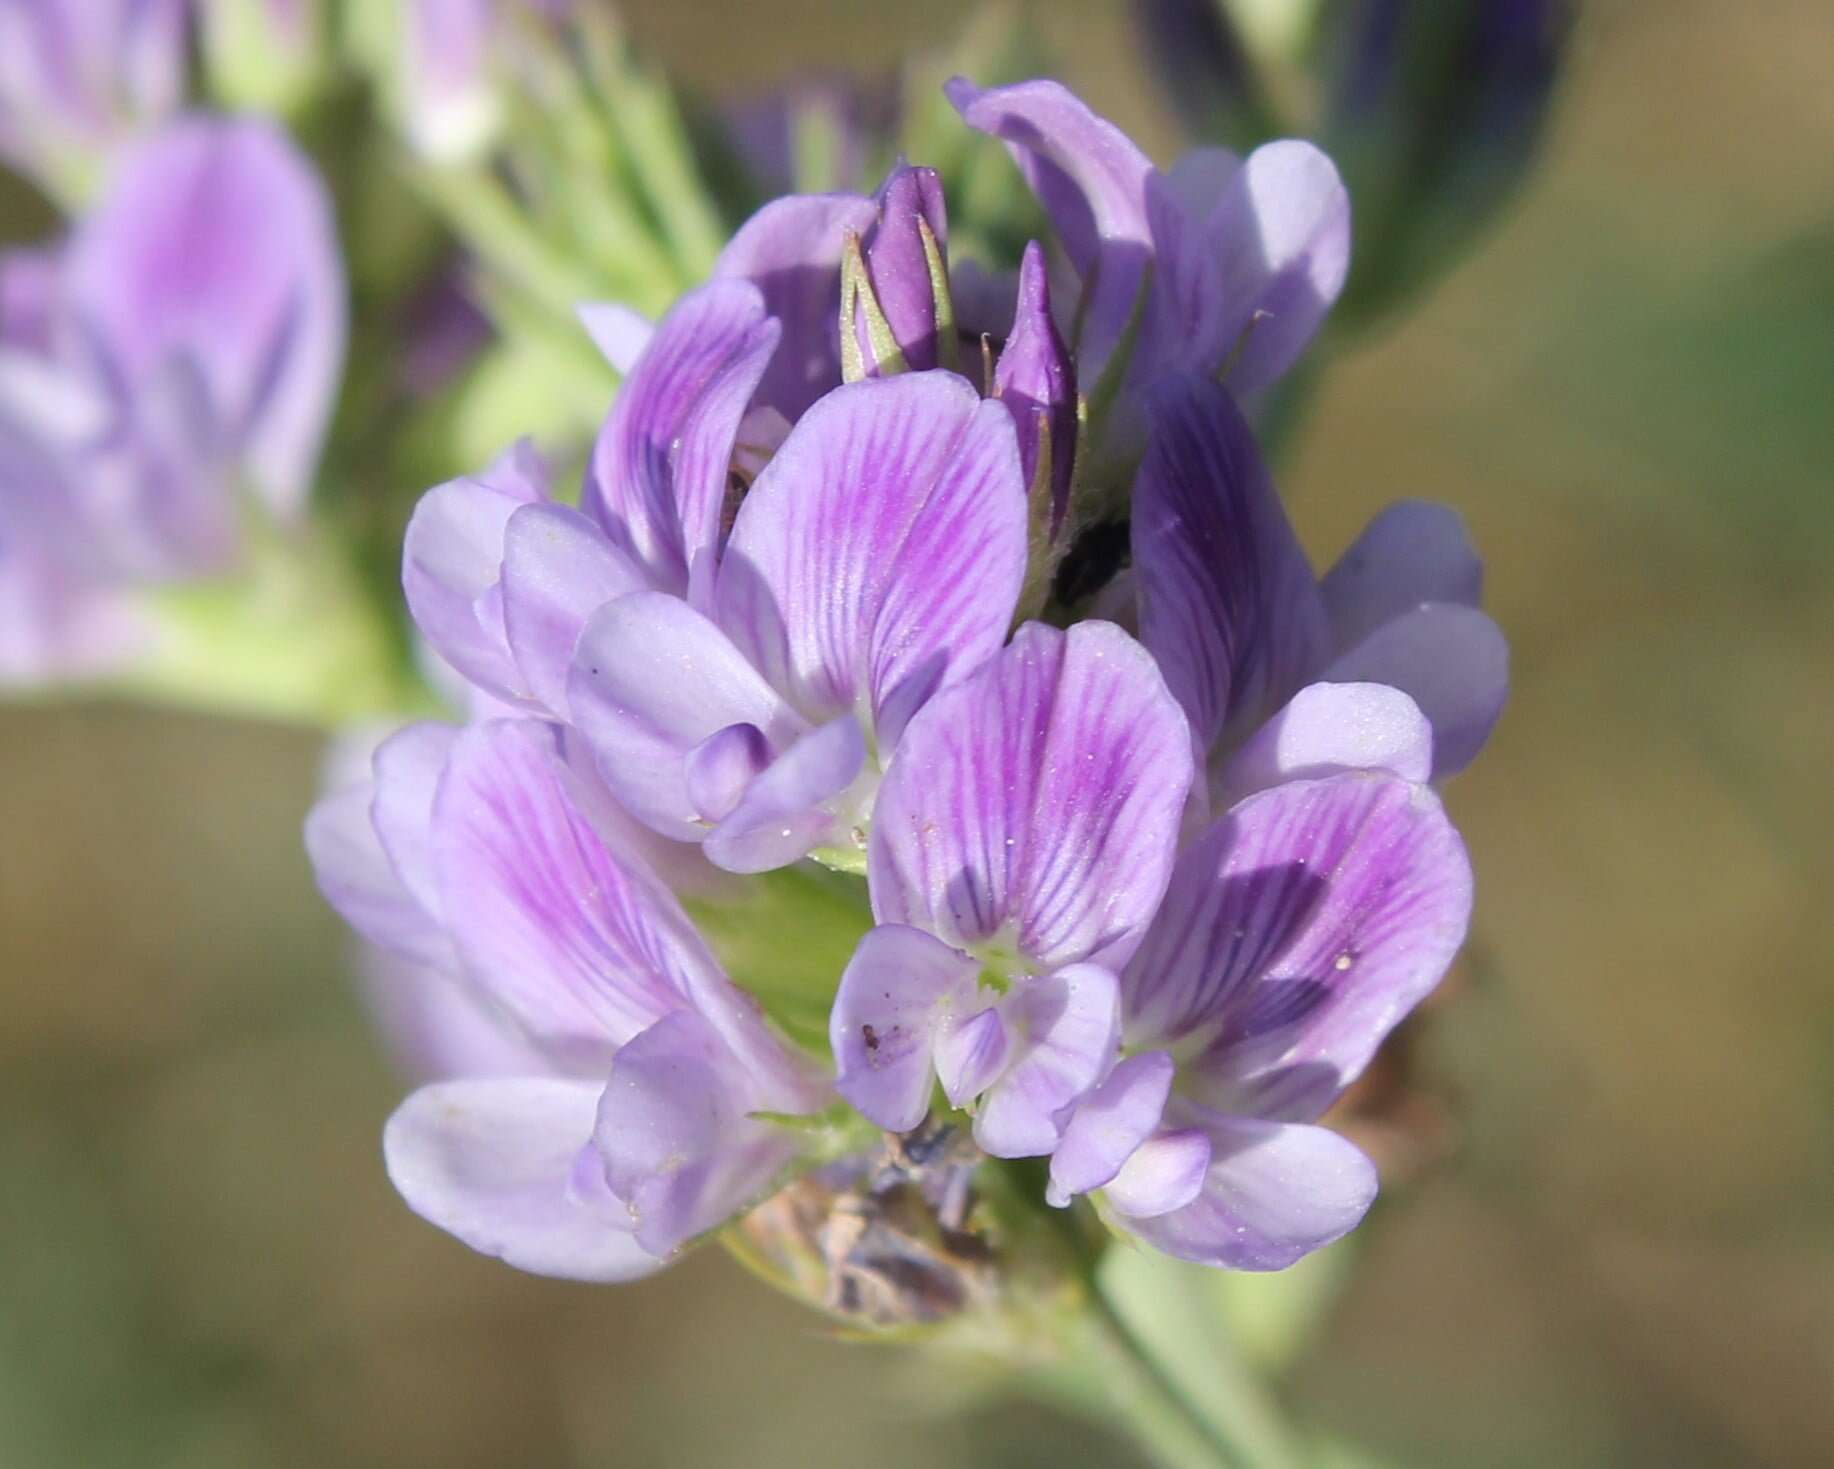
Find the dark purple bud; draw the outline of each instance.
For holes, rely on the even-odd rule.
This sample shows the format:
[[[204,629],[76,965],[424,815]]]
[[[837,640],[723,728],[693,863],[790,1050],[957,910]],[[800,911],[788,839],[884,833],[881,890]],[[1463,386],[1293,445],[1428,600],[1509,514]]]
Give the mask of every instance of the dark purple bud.
[[[844,373],[848,380],[951,365],[955,347],[953,313],[947,280],[945,208],[941,183],[934,169],[897,165],[877,193],[878,216],[863,238],[849,242],[843,261],[842,310]]]
[[[1163,85],[1181,121],[1191,136],[1245,148],[1266,140],[1266,102],[1253,64],[1218,0],[1135,0],[1133,11],[1136,28],[1154,75]]]
[[[1043,250],[1035,240],[1026,247],[1020,271],[1014,323],[993,375],[992,392],[1014,416],[1028,490],[1035,502],[1049,493],[1052,538],[1060,533],[1068,511],[1074,472],[1080,414],[1075,363],[1053,319]]]

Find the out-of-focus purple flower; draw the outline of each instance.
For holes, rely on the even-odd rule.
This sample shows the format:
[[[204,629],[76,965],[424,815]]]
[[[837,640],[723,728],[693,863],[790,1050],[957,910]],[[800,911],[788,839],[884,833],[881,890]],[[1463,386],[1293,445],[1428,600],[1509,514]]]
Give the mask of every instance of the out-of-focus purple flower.
[[[412,1208],[477,1249],[536,1273],[591,1280],[627,1279],[657,1269],[678,1249],[760,1195],[799,1151],[794,1133],[753,1114],[811,1112],[821,1105],[822,1087],[765,1026],[753,1002],[731,984],[640,849],[643,838],[618,811],[562,730],[538,720],[508,719],[459,728],[412,725],[377,747],[373,779],[327,796],[307,819],[307,844],[327,898],[398,966],[389,998],[425,1063],[450,1074],[411,1095],[384,1133],[389,1174]]]
[[[1382,685],[1407,694],[1428,722],[1432,773],[1441,778],[1463,768],[1478,752],[1499,716],[1507,693],[1507,648],[1499,629],[1478,607],[1482,568],[1455,513],[1443,507],[1404,501],[1381,513],[1320,583],[1314,576],[1285,515],[1245,420],[1221,387],[1194,378],[1162,383],[1151,401],[1149,445],[1134,487],[1132,542],[1141,634],[1190,718],[1199,748],[1210,755],[1217,793],[1241,793],[1249,768],[1273,758],[1287,775],[1323,773],[1317,730],[1330,731],[1355,754],[1346,764],[1366,766],[1363,736],[1389,743],[1398,758],[1418,759],[1418,739],[1360,695],[1356,714],[1312,702],[1279,715],[1279,733],[1262,733],[1234,771],[1228,765],[1237,748],[1307,684]]]
[[[93,169],[116,144],[157,122],[179,105],[184,88],[187,0],[0,0],[0,159],[54,187],[70,172]]]
[[[721,107],[727,135],[744,163],[768,196],[799,192],[859,191],[871,187],[869,158],[890,139],[895,129],[897,88],[886,81],[874,84],[839,75],[800,78],[767,96]]]
[[[575,0],[405,0],[400,9],[396,102],[408,140],[427,158],[437,163],[459,163],[478,157],[494,143],[504,124],[507,77],[506,58],[515,55],[517,26],[538,22],[560,26],[575,11]]]
[[[954,365],[956,341],[947,265],[947,224],[941,182],[933,169],[898,165],[888,176],[876,197],[877,216],[862,238],[848,243],[842,270],[843,376],[846,380]]]
[[[409,138],[425,155],[442,162],[456,161],[477,153],[493,138],[501,120],[501,102],[494,70],[493,47],[499,38],[501,4],[496,0],[409,0],[402,8],[400,58],[401,111]]]
[[[1018,435],[1026,484],[1035,502],[1047,502],[1050,508],[1050,534],[1059,536],[1068,516],[1078,442],[1080,413],[1076,366],[1053,318],[1043,249],[1031,241],[1021,262],[1014,322],[1000,354],[992,382],[993,394],[1012,414]]]
[[[0,559],[7,598],[35,609],[9,637],[8,678],[37,680],[94,659],[67,659],[68,626],[95,595],[116,602],[138,583],[192,578],[225,568],[238,552],[243,487],[280,520],[295,518],[303,506],[334,400],[345,340],[344,282],[328,197],[309,164],[279,132],[261,121],[178,120],[121,155],[105,194],[54,252],[8,257],[7,326],[0,338],[0,523],[10,528]]]
[[[415,397],[432,396],[462,374],[492,339],[492,324],[467,289],[461,271],[451,267],[432,276],[405,304],[401,326],[406,338],[401,367],[402,386]]]
[[[1200,138],[1234,141],[1234,134],[1251,137],[1264,110],[1260,81],[1239,36],[1229,23],[1221,0],[1137,0],[1133,7],[1136,26],[1154,70],[1190,134]]]
[[[1083,382],[1096,383],[1114,354],[1132,342],[1128,379],[1141,386],[1168,372],[1226,373],[1238,395],[1265,389],[1290,367],[1317,329],[1343,285],[1349,260],[1349,202],[1331,160],[1309,144],[1290,140],[1265,145],[1243,160],[1220,149],[1198,149],[1162,175],[1126,136],[1056,82],[1037,81],[983,90],[958,77],[947,92],[969,125],[1003,140],[1048,214],[1084,289],[1074,313],[1082,328],[1073,344]]]

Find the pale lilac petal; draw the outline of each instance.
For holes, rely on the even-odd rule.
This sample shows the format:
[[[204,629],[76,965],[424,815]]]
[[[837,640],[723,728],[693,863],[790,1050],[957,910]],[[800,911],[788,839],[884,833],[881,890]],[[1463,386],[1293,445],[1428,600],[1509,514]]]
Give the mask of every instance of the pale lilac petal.
[[[54,248],[16,248],[0,250],[0,348],[42,355],[50,352],[61,265],[61,251]]]
[[[435,792],[459,732],[454,726],[427,720],[407,726],[381,743],[373,756],[374,782],[371,817],[377,836],[403,884],[427,913],[438,916],[440,909],[431,831]]]
[[[857,720],[845,714],[807,734],[791,746],[751,783],[733,809],[709,834],[703,848],[709,860],[730,872],[757,873],[785,866],[821,846],[831,846],[848,837],[826,804],[847,790],[862,772],[867,752]]]
[[[1104,1188],[1104,1196],[1116,1212],[1137,1219],[1154,1218],[1192,1203],[1202,1191],[1212,1155],[1211,1138],[1199,1128],[1159,1133],[1141,1144]]]
[[[438,1083],[415,1092],[392,1116],[384,1132],[384,1153],[391,1180],[413,1211],[480,1252],[535,1274],[585,1281],[620,1281],[652,1273],[665,1263],[638,1244],[628,1214],[615,1198],[578,1189],[574,1181],[575,1159],[591,1137],[601,1088],[590,1082],[549,1079],[474,1079]]]
[[[717,600],[720,623],[768,679],[812,722],[850,713],[870,714],[880,749],[888,749],[911,714],[934,691],[969,671],[999,647],[1010,624],[1025,568],[1026,507],[1016,441],[1009,415],[953,373],[930,371],[856,383],[833,391],[804,416],[751,489],[739,513],[720,573]]]
[[[1375,683],[1316,683],[1302,689],[1232,755],[1219,778],[1219,798],[1225,805],[1293,779],[1314,779],[1353,770],[1384,771],[1418,783],[1429,780],[1433,765],[1433,728],[1412,698],[1398,689]]]
[[[1335,648],[1348,649],[1388,622],[1430,602],[1477,607],[1481,601],[1483,569],[1458,513],[1445,505],[1403,500],[1380,511],[1322,579],[1321,591],[1330,620]]]
[[[1387,1033],[1439,982],[1463,939],[1470,914],[1472,877],[1462,844],[1430,789],[1385,775],[1349,774],[1324,780],[1291,782],[1251,797],[1223,816],[1181,858],[1154,926],[1123,974],[1130,1045],[1156,1045],[1195,1035],[1209,1043],[1205,1055],[1185,1065],[1183,1086],[1232,1109],[1310,1121],[1361,1071]]]
[[[735,809],[750,783],[769,766],[772,753],[762,731],[750,723],[734,723],[715,732],[689,751],[683,767],[688,799],[703,819],[713,823],[722,820]]]
[[[1176,1065],[1168,1052],[1154,1051],[1123,1059],[1103,1082],[1079,1103],[1051,1160],[1048,1200],[1056,1207],[1065,1207],[1073,1195],[1091,1191],[1109,1183],[1159,1126],[1172,1085]]]
[[[304,827],[305,845],[321,894],[362,937],[387,950],[424,963],[449,966],[454,962],[450,945],[441,929],[405,886],[383,848],[371,820],[372,790],[366,782],[322,797],[309,812]]]
[[[573,792],[554,728],[534,721],[499,721],[465,730],[454,747],[435,802],[433,838],[439,869],[441,909],[454,943],[474,977],[531,1032],[565,1055],[605,1056],[663,1015],[725,986],[715,962],[671,895],[629,856],[611,852]]]
[[[464,676],[506,702],[524,704],[530,696],[508,645],[500,589],[507,524],[522,506],[547,502],[549,474],[532,445],[524,439],[507,451],[485,473],[448,482],[423,494],[405,531],[402,586],[415,623],[436,652]]]
[[[679,841],[703,841],[707,827],[687,788],[686,758],[704,739],[731,725],[745,723],[758,727],[774,751],[792,743],[807,727],[714,624],[678,598],[659,593],[639,593],[613,601],[593,616],[580,638],[569,683],[568,703],[574,722],[593,746],[605,782],[627,809],[658,832]]]
[[[770,202],[744,223],[722,252],[714,268],[715,277],[748,280],[762,291],[767,312],[783,324],[783,347],[772,360],[756,396],[794,422],[817,398],[840,382],[839,334],[840,264],[845,234],[864,234],[877,215],[873,200],[853,194],[790,195]]]
[[[592,303],[579,306],[576,313],[595,345],[620,376],[629,376],[656,333],[656,324],[631,307],[618,303]]]
[[[357,963],[365,1002],[394,1063],[417,1083],[472,1077],[537,1077],[553,1072],[553,1064],[502,1011],[454,968],[420,963],[370,945],[363,945]]]
[[[681,298],[660,323],[623,385],[593,451],[580,505],[646,573],[651,587],[681,594],[712,575],[737,430],[779,341],[780,325],[768,317],[761,292],[740,280],[714,280]]]
[[[263,120],[193,118],[173,123],[124,155],[100,206],[86,218],[70,243],[65,281],[67,304],[113,351],[130,381],[175,358],[198,367],[218,420],[236,431],[251,480],[276,512],[297,513],[310,486],[340,378],[346,331],[345,285],[329,195],[306,158],[280,129]]]
[[[765,1195],[797,1153],[796,1140],[790,1129],[750,1118],[748,1113],[771,1105],[772,1099],[759,1095],[748,1071],[707,1021],[691,1011],[677,1011],[643,1032],[618,1052],[598,1108],[593,1137],[611,1190],[628,1203],[640,1245],[662,1257],[720,1225]]]
[[[1254,443],[1253,432],[1224,388],[1198,378],[1171,378],[1152,395],[1150,445],[1134,486],[1132,550],[1140,603],[1141,639],[1154,654],[1205,748],[1256,727],[1315,671],[1325,649],[1325,619],[1315,580]]]
[[[983,90],[958,77],[945,85],[946,94],[969,126],[1002,139],[1038,197],[1084,283],[1086,298],[1079,309],[1083,327],[1075,348],[1085,381],[1097,380],[1109,354],[1122,337],[1139,298],[1154,251],[1147,209],[1147,185],[1154,172],[1149,159],[1113,124],[1091,112],[1076,96],[1056,82],[1040,80]]]
[[[942,1027],[935,1043],[935,1065],[938,1078],[952,1106],[964,1107],[995,1081],[1005,1066],[1010,1052],[1010,1039],[998,1007],[991,1006],[954,1024]]]
[[[1094,964],[1077,964],[1047,976],[1020,981],[1001,1006],[1002,1018],[1012,1041],[1013,1061],[986,1095],[975,1117],[974,1136],[982,1150],[996,1157],[1040,1156],[1052,1152],[1061,1140],[1072,1109],[1100,1081],[1114,1063],[1121,1035],[1120,990],[1114,974]]]
[[[907,730],[875,804],[869,870],[874,912],[883,921],[920,925],[961,948],[984,944],[1006,931],[1016,936],[1019,957],[1037,973],[1092,958],[1116,966],[1130,953],[1163,893],[1191,774],[1190,741],[1185,722],[1146,650],[1111,624],[1084,622],[1065,632],[1031,623],[975,675],[931,701]]]
[[[569,507],[545,503],[520,506],[509,518],[503,538],[501,572],[503,619],[508,645],[523,686],[548,710],[563,718],[567,713],[567,682],[579,637],[591,615],[610,600],[647,587],[646,572],[587,516]]]
[[[933,1077],[932,1050],[939,1029],[953,1017],[974,1008],[979,966],[973,959],[919,929],[886,924],[866,933],[841,976],[830,1021],[830,1039],[838,1070],[834,1089],[871,1121],[890,1131],[907,1131],[919,1124],[929,1107]]]
[[[1257,148],[1236,172],[1201,228],[1200,241],[1216,257],[1218,298],[1227,305],[1210,370],[1227,362],[1226,382],[1236,395],[1247,397],[1263,391],[1287,371],[1308,344],[1341,291],[1348,273],[1350,242],[1350,201],[1332,160],[1308,142],[1282,139]]]
[[[1195,1263],[1251,1271],[1279,1270],[1349,1232],[1360,1222],[1378,1192],[1375,1166],[1346,1138],[1325,1128],[1225,1116],[1181,1103],[1172,1110],[1209,1137],[1211,1156],[1200,1195],[1190,1203],[1152,1218],[1122,1217],[1120,1222],[1161,1252]]]
[[[1508,693],[1508,646],[1495,621],[1471,606],[1428,604],[1392,620],[1337,657],[1325,670],[1324,678],[1336,682],[1364,681],[1390,684],[1413,697],[1433,728],[1435,780],[1462,771],[1483,747],[1502,712]]]

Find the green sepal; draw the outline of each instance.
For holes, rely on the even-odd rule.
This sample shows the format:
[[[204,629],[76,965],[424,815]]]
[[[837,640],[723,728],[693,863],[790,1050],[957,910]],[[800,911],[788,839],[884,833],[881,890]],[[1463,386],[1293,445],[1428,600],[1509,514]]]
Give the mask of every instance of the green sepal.
[[[858,235],[850,231],[845,237],[843,248],[839,323],[843,381],[851,384],[870,376],[889,376],[908,371],[908,364],[871,285]],[[868,363],[860,346],[855,322],[862,315],[874,361]]]

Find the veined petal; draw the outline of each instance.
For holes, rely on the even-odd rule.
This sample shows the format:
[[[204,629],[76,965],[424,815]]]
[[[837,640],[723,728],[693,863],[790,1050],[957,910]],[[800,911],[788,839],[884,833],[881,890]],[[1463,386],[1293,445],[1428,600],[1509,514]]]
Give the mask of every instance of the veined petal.
[[[1343,1136],[1321,1127],[1226,1116],[1182,1101],[1169,1108],[1180,1126],[1203,1132],[1210,1144],[1210,1160],[1199,1195],[1190,1203],[1150,1218],[1124,1215],[1118,1221],[1161,1252],[1196,1263],[1241,1270],[1264,1271],[1284,1269],[1306,1254],[1340,1238],[1360,1223],[1379,1188],[1375,1167]],[[1126,1187],[1109,1190],[1108,1200],[1118,1208]]]
[[[1235,1110],[1306,1121],[1316,1116],[1362,1070],[1385,1035],[1439,982],[1465,935],[1472,900],[1470,871],[1462,844],[1430,789],[1384,775],[1353,774],[1289,783],[1251,797],[1228,812],[1181,856],[1159,915],[1123,975],[1130,1045],[1160,1045],[1197,1032],[1211,1039],[1205,1054],[1187,1065],[1183,1089]]]
[[[1388,622],[1336,658],[1326,669],[1323,677],[1334,682],[1366,681],[1389,684],[1408,692],[1433,726],[1435,779],[1442,779],[1464,769],[1483,747],[1502,712],[1508,694],[1508,648],[1504,636],[1492,619],[1474,607],[1428,603]]]
[[[511,514],[503,535],[501,575],[503,617],[508,644],[521,684],[548,710],[563,718],[568,713],[567,680],[580,635],[593,612],[614,598],[648,588],[648,576],[630,554],[611,541],[595,521],[568,506],[540,503],[523,505]]]
[[[819,397],[840,382],[839,334],[840,262],[846,233],[864,234],[876,219],[877,207],[872,199],[852,194],[791,195],[768,203],[743,224],[722,252],[713,270],[716,279],[750,280],[762,292],[767,312],[783,324],[784,347],[772,360],[756,396],[793,422]]]
[[[1477,607],[1481,600],[1483,569],[1458,513],[1448,506],[1418,501],[1400,501],[1379,512],[1321,580],[1321,592],[1329,616],[1335,648],[1348,649],[1390,621],[1431,602]]]
[[[1222,804],[1232,804],[1256,792],[1296,779],[1315,779],[1352,770],[1384,771],[1422,784],[1430,778],[1433,764],[1433,729],[1417,704],[1401,690],[1374,683],[1315,683],[1302,689],[1231,756],[1218,781]]]
[[[464,676],[498,698],[518,706],[532,702],[509,649],[498,588],[502,572],[507,526],[514,513],[524,506],[548,501],[548,470],[528,440],[522,440],[505,453],[484,473],[447,482],[421,496],[405,533],[403,555],[403,590],[416,624],[436,652]]]
[[[572,793],[554,727],[532,721],[496,721],[467,729],[456,742],[435,802],[433,831],[443,915],[458,951],[477,980],[532,1033],[568,1056],[605,1056],[664,1015],[725,987],[717,965],[675,900],[633,857],[612,853]]]
[[[864,767],[866,748],[858,723],[851,715],[844,715],[801,737],[752,781],[733,809],[711,830],[703,847],[708,859],[728,871],[755,874],[788,865],[818,846],[833,845],[842,834],[826,804],[850,787]]]
[[[757,727],[773,752],[790,744],[808,728],[718,627],[679,598],[647,591],[618,599],[593,614],[579,640],[568,687],[572,719],[593,747],[605,783],[630,812],[663,835],[682,841],[704,841],[708,826],[687,787],[686,762],[691,752],[716,731],[741,723]]]
[[[1086,960],[1118,965],[1131,952],[1164,891],[1192,769],[1186,724],[1146,650],[1111,624],[1085,621],[1065,632],[1031,623],[974,675],[931,701],[907,729],[875,805],[868,872],[875,914],[883,921],[920,925],[958,947],[1011,943],[1030,971],[1041,973]]]
[[[1151,162],[1116,126],[1091,111],[1074,94],[1056,82],[1040,80],[981,90],[959,76],[946,84],[945,93],[969,126],[1003,140],[1045,210],[1084,284],[1085,300],[1078,308],[1083,328],[1075,345],[1083,380],[1094,382],[1133,315],[1154,251],[1147,206],[1147,183],[1154,173]]]
[[[1223,388],[1198,378],[1172,378],[1152,395],[1149,447],[1134,487],[1132,548],[1140,602],[1141,638],[1157,659],[1203,747],[1254,728],[1313,672],[1324,654],[1326,628],[1317,585],[1256,448],[1251,429]]]
[[[999,1008],[1011,1043],[1012,1061],[987,1092],[974,1120],[974,1138],[982,1150],[996,1157],[1038,1156],[1051,1153],[1061,1141],[1073,1107],[1090,1093],[1114,1063],[1121,1037],[1120,986],[1112,973],[1094,964],[1077,964],[1043,977],[1021,980]]]
[[[666,1263],[638,1245],[626,1208],[610,1195],[577,1187],[575,1162],[592,1135],[601,1087],[591,1082],[550,1079],[474,1079],[434,1084],[414,1093],[392,1116],[384,1132],[384,1153],[391,1179],[413,1211],[478,1251],[530,1273],[583,1281],[619,1281],[650,1274]]]
[[[715,1228],[758,1199],[796,1154],[797,1145],[790,1131],[748,1117],[749,1111],[774,1108],[780,1100],[761,1094],[750,1073],[703,1016],[682,1009],[657,1022],[619,1050],[598,1108],[593,1138],[612,1190],[629,1204],[639,1244],[664,1258],[689,1241]]]
[[[450,943],[429,913],[415,899],[400,878],[382,846],[371,820],[372,787],[366,782],[322,796],[307,815],[304,828],[305,845],[321,894],[360,935],[379,947],[421,963],[450,966],[454,961]]]
[[[811,722],[869,710],[880,749],[888,750],[915,709],[936,690],[969,671],[998,648],[1010,624],[1024,570],[1026,506],[1016,440],[1008,413],[951,372],[927,372],[850,384],[826,396],[803,417],[759,477],[741,507],[719,575],[718,621],[776,688]]]
[[[252,480],[274,511],[297,513],[310,486],[343,361],[347,313],[345,284],[329,196],[308,160],[280,130],[263,120],[183,119],[147,137],[122,158],[102,202],[72,238],[65,277],[66,304],[105,341],[132,381],[177,358],[199,367],[219,422],[235,427]]]
[[[1113,1180],[1137,1150],[1158,1129],[1172,1085],[1175,1068],[1171,1055],[1163,1051],[1133,1055],[1118,1063],[1106,1079],[1079,1103],[1051,1160],[1048,1201],[1057,1207],[1065,1207],[1073,1195],[1099,1188]]]
[[[932,1052],[941,1027],[975,1009],[978,966],[972,958],[917,928],[885,923],[865,934],[840,979],[830,1022],[830,1039],[838,1070],[834,1089],[870,1120],[890,1131],[907,1131],[919,1124],[928,1109],[934,1072]]]
[[[435,721],[424,721],[406,726],[381,743],[373,755],[374,791],[370,811],[377,837],[403,884],[426,913],[437,916],[440,912],[437,880],[431,837],[432,812],[436,790],[459,732],[456,727]]]
[[[756,288],[740,280],[717,279],[684,296],[659,323],[621,389],[594,449],[580,505],[645,572],[653,588],[686,595],[694,578],[709,579],[718,550],[722,510],[738,427],[778,344],[780,325],[766,314],[765,300]]]

